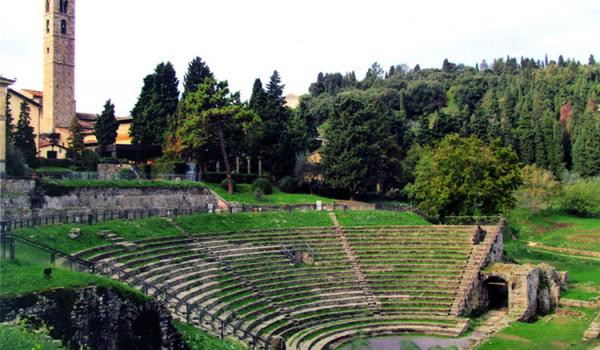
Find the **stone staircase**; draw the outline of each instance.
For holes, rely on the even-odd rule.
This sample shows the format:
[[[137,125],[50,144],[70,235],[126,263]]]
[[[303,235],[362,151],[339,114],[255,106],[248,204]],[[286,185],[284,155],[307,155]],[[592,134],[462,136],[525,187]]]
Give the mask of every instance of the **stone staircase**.
[[[340,238],[341,243],[347,259],[350,263],[356,277],[356,282],[358,286],[362,291],[367,301],[369,310],[375,315],[381,314],[381,303],[375,295],[370,287],[361,267],[360,261],[350,244],[347,237],[334,212],[330,212],[329,214],[334,224],[336,231]]]

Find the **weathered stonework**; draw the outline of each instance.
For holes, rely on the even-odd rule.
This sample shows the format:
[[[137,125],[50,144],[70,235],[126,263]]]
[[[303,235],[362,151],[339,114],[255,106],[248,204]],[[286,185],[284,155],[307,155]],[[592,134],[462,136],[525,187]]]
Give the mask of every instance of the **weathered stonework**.
[[[35,181],[31,180],[20,180],[0,179],[0,219],[18,218],[31,216],[32,212],[31,207],[31,199],[35,190]]]
[[[89,287],[81,289],[59,289],[10,298],[0,299],[0,322],[7,322],[22,318],[26,318],[34,324],[42,322],[50,328],[50,336],[55,339],[60,339],[73,350],[89,349],[117,350],[121,349],[142,350],[185,350],[187,346],[171,323],[171,317],[167,309],[154,301],[141,301],[126,297],[110,289],[102,287]]]

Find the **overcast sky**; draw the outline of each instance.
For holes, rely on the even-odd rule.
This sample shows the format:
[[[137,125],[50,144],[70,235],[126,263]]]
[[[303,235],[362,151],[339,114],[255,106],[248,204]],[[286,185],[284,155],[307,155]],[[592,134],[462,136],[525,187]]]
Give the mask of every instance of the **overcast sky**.
[[[195,55],[203,58],[219,79],[229,81],[232,90],[240,90],[244,99],[248,98],[255,78],[260,77],[265,85],[274,69],[280,71],[287,93],[304,94],[319,72],[355,71],[361,79],[370,65],[377,60],[384,68],[397,64],[420,65],[424,67],[440,67],[444,58],[471,66],[485,58],[490,63],[494,57],[524,56],[542,59],[546,53],[554,60],[559,54],[586,62],[591,53],[600,59],[600,0],[529,1],[525,0],[479,1],[457,0],[452,1],[314,0],[218,0],[214,1],[170,0],[108,0],[98,1],[78,0],[77,5],[76,99],[78,111],[99,113],[105,100],[111,98],[116,105],[118,115],[128,115],[138,96],[144,76],[152,72],[157,63],[168,60],[173,63],[181,81],[189,62]],[[0,24],[0,75],[18,79],[17,88],[42,89],[43,19],[43,0],[0,0],[3,15]]]

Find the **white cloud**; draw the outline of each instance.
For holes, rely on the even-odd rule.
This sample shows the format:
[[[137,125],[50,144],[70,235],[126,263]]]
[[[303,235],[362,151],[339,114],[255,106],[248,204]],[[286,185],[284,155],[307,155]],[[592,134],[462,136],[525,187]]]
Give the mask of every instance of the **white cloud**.
[[[355,71],[360,78],[373,61],[379,61],[384,67],[402,63],[424,67],[439,66],[445,57],[454,62],[470,64],[508,55],[542,58],[547,53],[554,59],[560,54],[583,61],[597,48],[597,36],[600,31],[600,3],[593,1],[525,1],[507,0],[500,2],[464,1],[346,1],[222,0],[218,1],[160,0],[124,0],[82,1],[77,2],[77,70],[76,93],[79,111],[98,112],[106,99],[113,98],[119,115],[128,114],[136,100],[144,76],[152,71],[157,62],[169,60],[174,64],[181,80],[191,58],[198,55],[206,61],[219,79],[228,79],[233,90],[241,90],[243,97],[248,98],[254,78],[260,77],[265,84],[274,69],[279,69],[288,92],[304,93],[319,71]],[[0,24],[0,74],[18,78],[18,87],[42,88],[42,20],[43,2],[39,0],[1,1],[12,17],[4,16]]]

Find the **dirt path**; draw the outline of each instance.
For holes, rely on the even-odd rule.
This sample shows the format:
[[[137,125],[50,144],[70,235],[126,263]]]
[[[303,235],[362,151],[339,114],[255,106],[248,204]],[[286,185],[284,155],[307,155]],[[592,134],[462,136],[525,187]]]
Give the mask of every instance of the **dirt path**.
[[[569,257],[590,259],[600,261],[600,252],[587,251],[583,250],[579,250],[567,248],[563,248],[544,245],[543,243],[528,241],[530,242],[526,242],[528,247],[536,250],[548,252],[557,254]]]

